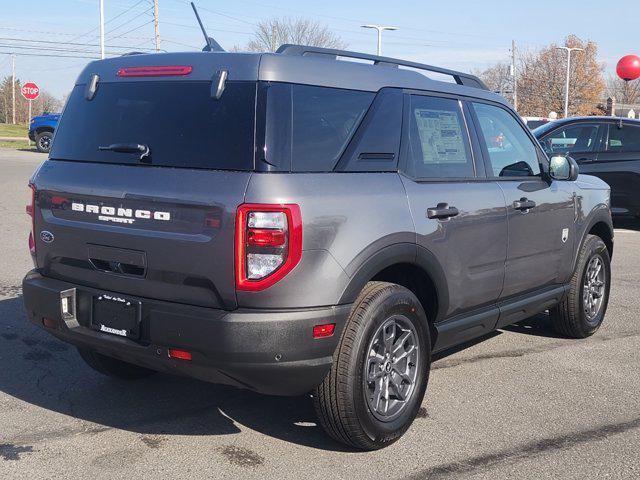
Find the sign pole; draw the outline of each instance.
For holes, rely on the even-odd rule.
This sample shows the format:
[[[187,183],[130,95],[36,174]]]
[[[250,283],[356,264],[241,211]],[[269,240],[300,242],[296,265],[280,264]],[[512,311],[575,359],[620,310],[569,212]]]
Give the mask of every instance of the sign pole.
[[[27,121],[29,125],[30,125],[32,114],[32,101],[33,100],[29,99],[28,104],[28,119]],[[31,141],[32,140],[28,139],[28,144],[30,148],[31,145]]]

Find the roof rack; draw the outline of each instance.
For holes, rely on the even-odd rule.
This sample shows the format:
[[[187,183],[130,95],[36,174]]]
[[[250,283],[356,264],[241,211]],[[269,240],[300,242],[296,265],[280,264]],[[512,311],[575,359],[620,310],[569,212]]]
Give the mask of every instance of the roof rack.
[[[438,67],[394,58],[355,52],[351,51],[310,46],[288,44],[284,44],[277,49],[276,53],[284,55],[301,56],[321,56],[333,58],[342,57],[352,58],[372,61],[374,65],[393,67],[403,66],[432,72],[452,76],[457,84],[481,89],[488,90],[487,86],[476,76],[461,72]]]

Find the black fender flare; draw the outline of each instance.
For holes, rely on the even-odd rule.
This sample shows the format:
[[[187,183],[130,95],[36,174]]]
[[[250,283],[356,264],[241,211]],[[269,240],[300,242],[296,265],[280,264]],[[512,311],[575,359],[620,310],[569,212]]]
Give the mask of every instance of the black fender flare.
[[[579,253],[588,233],[597,223],[603,223],[608,227],[612,243],[613,245],[614,233],[613,223],[612,221],[610,211],[608,206],[604,204],[600,204],[595,207],[591,211],[583,223],[580,229],[580,241],[576,244],[576,248],[574,252],[572,266],[572,271],[575,271]],[[613,248],[609,253],[611,258],[613,254]]]
[[[352,264],[345,269],[350,279],[340,298],[340,303],[353,303],[357,298],[360,292],[371,278],[386,268],[396,264],[410,264],[422,269],[432,280],[436,290],[438,309],[438,313],[435,319],[429,319],[433,322],[439,321],[448,309],[449,301],[449,295],[447,281],[442,267],[434,254],[425,248],[413,243],[396,243],[379,249],[355,266]]]

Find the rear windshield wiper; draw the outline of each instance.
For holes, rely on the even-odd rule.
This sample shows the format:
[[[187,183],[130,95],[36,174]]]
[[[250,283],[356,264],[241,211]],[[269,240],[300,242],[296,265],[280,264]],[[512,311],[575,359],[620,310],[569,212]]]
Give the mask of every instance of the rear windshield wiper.
[[[106,146],[99,146],[97,150],[104,151],[112,151],[122,153],[135,153],[140,155],[139,160],[142,161],[150,161],[148,158],[150,153],[150,149],[147,145],[143,144],[131,143],[116,143]]]

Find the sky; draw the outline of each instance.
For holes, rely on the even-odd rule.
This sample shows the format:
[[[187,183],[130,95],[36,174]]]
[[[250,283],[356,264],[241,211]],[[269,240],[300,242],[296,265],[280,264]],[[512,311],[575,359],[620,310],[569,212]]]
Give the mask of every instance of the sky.
[[[395,26],[398,31],[384,32],[382,48],[384,55],[465,71],[485,68],[497,62],[509,61],[511,41],[515,40],[518,50],[535,50],[553,42],[560,43],[570,33],[599,44],[599,61],[605,64],[605,74],[612,74],[619,57],[631,53],[640,54],[638,28],[640,17],[640,0],[532,0],[524,2],[517,0],[459,0],[351,1],[325,0],[321,2],[286,0],[236,0],[225,2],[218,0],[195,0],[208,33],[225,48],[245,45],[251,38],[257,22],[274,17],[310,18],[326,25],[346,42],[350,50],[375,53],[376,43],[375,30],[361,29],[361,25],[374,23]],[[84,65],[99,54],[99,0],[0,0],[0,79],[12,73],[9,53],[16,52],[16,76],[23,81],[30,80],[59,98],[69,92]],[[107,53],[111,56],[129,51],[153,48],[152,0],[104,0]],[[205,43],[187,0],[158,0],[161,48],[167,51],[199,50]]]

